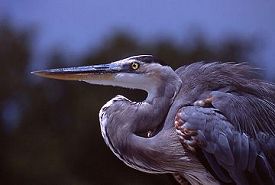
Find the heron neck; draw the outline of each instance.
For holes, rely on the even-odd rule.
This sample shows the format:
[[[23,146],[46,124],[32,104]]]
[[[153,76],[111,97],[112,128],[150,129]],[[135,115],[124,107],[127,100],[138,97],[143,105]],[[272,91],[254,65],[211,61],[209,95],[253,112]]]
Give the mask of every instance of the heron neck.
[[[182,84],[181,80],[176,74],[172,74],[168,79],[157,82],[156,83],[151,85],[150,88],[146,89],[146,90],[148,94],[146,99],[144,102],[151,104],[153,104],[155,100],[160,99],[165,99],[168,101],[173,102],[174,99],[176,95],[179,91]]]
[[[138,103],[134,103],[129,101],[117,101],[109,109],[113,114],[110,115],[108,126],[106,131],[108,138],[109,145],[115,154],[128,165],[139,170],[160,173],[157,168],[146,166],[142,161],[149,159],[148,152],[153,152],[157,154],[163,153],[163,151],[157,151],[156,146],[158,145],[156,141],[157,135],[149,138],[141,136],[140,133],[145,133],[149,131],[153,131],[164,123],[167,114],[173,101],[181,86],[181,80],[174,78],[170,78],[170,81],[165,81],[158,86],[153,87],[152,90],[148,90],[148,96],[145,101]]]
[[[138,121],[132,121],[136,125],[135,130],[131,130],[132,134],[128,135],[126,140],[129,141],[126,144],[127,151],[124,151],[130,156],[134,156],[134,158],[127,158],[127,164],[137,169],[142,171],[146,171],[152,173],[162,173],[162,169],[159,165],[159,160],[163,160],[169,158],[168,156],[172,156],[174,151],[163,151],[162,147],[163,148],[167,147],[165,143],[161,143],[162,137],[161,135],[162,129],[149,138],[139,136],[137,133],[140,131],[154,131],[154,129],[162,127],[166,119],[168,113],[173,102],[175,97],[179,91],[181,86],[181,80],[176,77],[173,80],[161,83],[161,85],[157,87],[152,88],[152,90],[148,92],[148,96],[144,102],[139,105],[138,111],[136,115],[138,115]],[[165,139],[170,140],[174,140],[174,136],[169,134]],[[150,166],[145,162],[148,160],[150,161]],[[178,143],[174,143],[175,145],[180,144]],[[169,131],[166,130],[168,134]]]
[[[175,74],[170,74],[168,78],[162,78],[167,80],[164,80],[159,83],[152,84],[152,87],[148,90],[148,94],[147,98],[135,108],[135,113],[134,117],[135,117],[134,123],[135,127],[132,127],[132,132],[134,133],[142,131],[152,131],[163,124],[165,120],[167,114],[181,86],[181,80]]]

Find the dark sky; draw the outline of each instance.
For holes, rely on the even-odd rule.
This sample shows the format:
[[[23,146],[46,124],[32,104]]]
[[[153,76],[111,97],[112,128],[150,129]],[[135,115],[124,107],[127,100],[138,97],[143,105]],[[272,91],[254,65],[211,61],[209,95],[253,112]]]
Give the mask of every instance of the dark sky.
[[[223,1],[219,0],[213,0],[209,1],[201,0],[139,0],[135,1],[123,0],[102,0],[98,1],[88,0],[57,0],[1,0],[0,7],[0,16],[9,18],[16,25],[20,27],[30,26],[34,26],[38,32],[34,45],[36,49],[37,56],[42,56],[50,49],[60,45],[66,51],[76,54],[81,54],[92,47],[96,47],[105,38],[116,30],[121,29],[135,33],[136,36],[143,41],[156,39],[160,37],[167,37],[176,40],[186,40],[193,31],[203,32],[212,43],[217,44],[219,40],[229,36],[237,36],[245,38],[257,38],[261,50],[255,56],[264,69],[268,67],[270,76],[274,73],[275,63],[275,0],[227,0]]]

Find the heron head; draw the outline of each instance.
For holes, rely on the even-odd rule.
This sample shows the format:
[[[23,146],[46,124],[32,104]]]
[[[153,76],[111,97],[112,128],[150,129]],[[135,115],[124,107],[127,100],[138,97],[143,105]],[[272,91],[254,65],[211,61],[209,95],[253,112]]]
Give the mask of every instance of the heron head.
[[[35,71],[31,73],[43,77],[64,80],[73,80],[84,81],[92,84],[107,85],[116,86],[134,89],[139,89],[147,91],[149,93],[157,86],[162,83],[162,80],[166,78],[170,74],[175,72],[168,66],[161,65],[161,60],[156,58],[151,55],[140,55],[127,58],[107,64],[77,67],[64,68]]]

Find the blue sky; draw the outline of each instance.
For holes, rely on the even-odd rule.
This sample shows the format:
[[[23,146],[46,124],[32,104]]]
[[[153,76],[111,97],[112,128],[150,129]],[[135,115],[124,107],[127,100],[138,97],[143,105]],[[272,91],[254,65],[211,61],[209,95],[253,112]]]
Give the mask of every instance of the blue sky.
[[[86,0],[77,1],[73,0],[1,0],[0,7],[0,16],[9,18],[13,23],[19,27],[25,27],[32,26],[36,29],[37,33],[34,45],[36,55],[41,57],[47,53],[50,49],[60,46],[69,53],[80,54],[93,47],[95,47],[99,44],[114,31],[119,29],[128,30],[135,33],[138,38],[144,41],[149,40],[153,40],[160,37],[168,37],[176,41],[189,39],[191,33],[197,29],[205,34],[210,41],[217,44],[223,38],[234,35],[245,38],[258,38],[259,43],[262,48],[255,56],[261,65],[269,71],[268,77],[271,77],[275,70],[275,0],[207,0],[139,0],[135,1],[123,0],[102,0],[98,1]]]

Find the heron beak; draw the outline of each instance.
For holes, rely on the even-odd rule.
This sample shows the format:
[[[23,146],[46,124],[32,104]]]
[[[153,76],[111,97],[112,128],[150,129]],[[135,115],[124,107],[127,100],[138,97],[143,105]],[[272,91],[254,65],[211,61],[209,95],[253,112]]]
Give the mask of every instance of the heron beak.
[[[121,68],[118,64],[112,63],[109,64],[107,64],[88,66],[77,67],[63,68],[55,69],[43,70],[31,72],[31,73],[42,77],[54,79],[65,80],[89,81],[93,80],[97,81],[112,80],[114,76],[114,74],[120,72]]]

